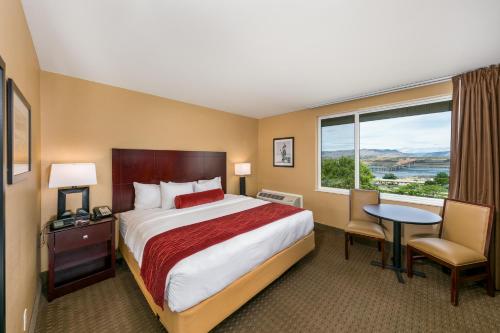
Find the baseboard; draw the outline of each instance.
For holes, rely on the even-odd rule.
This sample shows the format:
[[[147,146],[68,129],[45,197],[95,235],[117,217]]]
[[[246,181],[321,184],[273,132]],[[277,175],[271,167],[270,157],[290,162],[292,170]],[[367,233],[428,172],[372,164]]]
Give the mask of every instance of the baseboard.
[[[33,306],[32,311],[31,317],[29,325],[28,330],[29,333],[34,333],[36,328],[36,323],[38,315],[39,305],[40,307],[40,301],[42,289],[42,282],[41,278],[37,278],[37,286],[35,298]]]

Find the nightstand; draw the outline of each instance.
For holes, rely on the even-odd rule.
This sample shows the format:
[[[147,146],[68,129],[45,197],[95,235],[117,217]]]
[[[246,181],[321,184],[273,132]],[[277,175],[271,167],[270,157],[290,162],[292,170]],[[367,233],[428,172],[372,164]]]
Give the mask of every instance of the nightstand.
[[[87,225],[70,227],[57,230],[49,230],[48,235],[49,264],[48,277],[48,284],[47,293],[49,301],[102,280],[115,276],[115,221],[114,217],[110,217],[99,220],[90,221]]]

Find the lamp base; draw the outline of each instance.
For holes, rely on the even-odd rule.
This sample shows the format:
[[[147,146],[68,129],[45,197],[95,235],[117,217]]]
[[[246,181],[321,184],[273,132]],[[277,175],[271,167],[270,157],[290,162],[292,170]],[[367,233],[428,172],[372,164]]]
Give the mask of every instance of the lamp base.
[[[245,195],[246,197],[246,178],[244,177],[240,177],[240,195]]]
[[[89,213],[89,187],[73,187],[75,188],[61,189],[58,190],[58,205],[57,218],[60,219],[67,215],[67,213],[72,214],[69,210],[66,210],[66,195],[73,193],[82,193],[82,209]]]

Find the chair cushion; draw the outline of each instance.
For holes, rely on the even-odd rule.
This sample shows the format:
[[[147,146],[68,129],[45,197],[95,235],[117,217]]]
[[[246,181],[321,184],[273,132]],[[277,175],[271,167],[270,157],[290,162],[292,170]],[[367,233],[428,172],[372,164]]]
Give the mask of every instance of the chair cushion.
[[[408,245],[424,253],[428,254],[454,266],[460,266],[487,261],[487,259],[484,255],[459,244],[440,238],[419,238],[408,241]]]
[[[373,222],[362,221],[356,220],[351,220],[347,225],[345,231],[349,233],[357,234],[376,238],[385,239],[385,235],[382,226],[377,223]]]

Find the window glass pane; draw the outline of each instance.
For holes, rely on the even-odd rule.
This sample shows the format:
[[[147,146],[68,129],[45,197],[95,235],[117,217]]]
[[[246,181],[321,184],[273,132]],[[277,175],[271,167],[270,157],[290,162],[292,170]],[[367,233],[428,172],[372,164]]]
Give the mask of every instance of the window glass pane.
[[[377,189],[382,192],[425,197],[444,198],[448,196],[448,187],[450,160],[451,115],[449,102],[441,102],[412,108],[397,114],[393,110],[360,115],[360,187],[366,189]]]
[[[354,188],[354,173],[355,169],[354,154],[354,116],[339,117],[321,120],[321,186],[326,187],[348,189]]]

